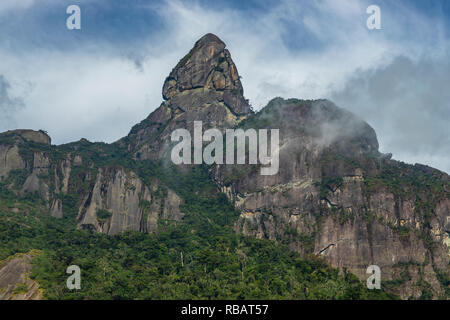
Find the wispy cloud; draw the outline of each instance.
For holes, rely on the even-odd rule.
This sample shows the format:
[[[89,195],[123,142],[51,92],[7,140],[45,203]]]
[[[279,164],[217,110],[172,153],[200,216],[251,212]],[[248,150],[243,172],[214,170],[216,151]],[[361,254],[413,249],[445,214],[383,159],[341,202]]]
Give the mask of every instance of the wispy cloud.
[[[416,61],[400,56],[390,64],[382,68],[363,71],[354,75],[346,84],[344,89],[331,95],[332,99],[367,120],[376,128],[382,151],[394,153],[394,158],[410,162],[420,162],[443,169],[450,173],[450,164],[447,159],[450,152],[450,128],[449,124],[450,108],[450,93],[447,89],[450,78],[450,63],[443,61],[437,62],[427,59],[423,59]]]
[[[12,116],[22,108],[25,106],[25,105],[21,97],[13,96],[13,93],[11,91],[11,86],[8,80],[2,75],[0,75],[0,113],[2,116],[0,119],[0,125],[6,127],[10,126],[13,121]]]

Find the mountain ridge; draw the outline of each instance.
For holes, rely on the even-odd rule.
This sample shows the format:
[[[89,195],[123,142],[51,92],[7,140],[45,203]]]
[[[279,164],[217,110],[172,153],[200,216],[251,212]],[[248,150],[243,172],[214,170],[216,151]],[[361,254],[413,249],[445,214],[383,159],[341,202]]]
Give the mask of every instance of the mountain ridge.
[[[280,129],[280,172],[273,176],[260,176],[254,165],[216,165],[206,168],[209,178],[203,175],[195,182],[201,185],[214,182],[216,190],[208,186],[209,197],[220,199],[222,193],[239,214],[232,228],[239,234],[259,239],[267,239],[285,244],[302,255],[320,255],[334,267],[350,270],[364,281],[368,264],[380,264],[388,291],[405,298],[448,297],[450,210],[450,182],[447,174],[434,169],[402,164],[379,152],[376,133],[367,123],[327,100],[307,100],[275,98],[263,109],[254,114],[244,96],[237,69],[224,43],[216,35],[208,34],[196,42],[193,48],[174,68],[163,83],[163,103],[139,124],[133,127],[127,136],[112,144],[92,143],[85,140],[58,146],[51,145],[50,140],[42,139],[44,132],[14,131],[0,134],[0,178],[3,187],[20,196],[33,195],[43,203],[52,216],[59,219],[72,219],[78,229],[89,230],[113,236],[129,231],[158,234],[170,225],[186,225],[192,219],[190,206],[195,206],[195,195],[173,176],[175,171],[168,158],[171,144],[170,135],[176,128],[184,128],[192,133],[194,121],[202,121],[204,129],[217,128],[222,131],[229,128]],[[182,168],[179,179],[187,172],[192,168]]]

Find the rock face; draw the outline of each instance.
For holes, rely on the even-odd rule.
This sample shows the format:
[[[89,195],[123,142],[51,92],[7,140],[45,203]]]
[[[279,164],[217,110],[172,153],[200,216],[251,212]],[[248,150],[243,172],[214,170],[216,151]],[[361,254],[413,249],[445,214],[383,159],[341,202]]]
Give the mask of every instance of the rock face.
[[[27,193],[37,194],[42,197],[45,201],[50,201],[49,184],[42,177],[48,175],[51,162],[46,151],[41,151],[40,148],[46,149],[50,144],[50,139],[45,132],[28,130],[15,130],[0,134],[0,182],[4,182],[9,179],[11,183],[15,184],[22,179],[18,192],[23,196]],[[30,148],[30,143],[35,145]]]
[[[6,133],[19,135],[25,139],[36,143],[51,145],[51,139],[49,135],[46,132],[42,131],[27,130],[23,129],[20,129],[16,130],[9,131]]]
[[[28,166],[39,167],[44,167],[49,164],[45,162],[44,156],[42,153],[36,154],[35,164],[27,163],[20,154],[20,146],[27,142],[27,141],[39,144],[50,145],[51,141],[50,137],[43,131],[24,130],[13,130],[0,134],[0,181],[4,178],[8,176],[11,171],[24,169]]]
[[[38,193],[41,197],[47,201],[50,201],[49,187],[48,183],[47,183],[38,177],[48,174],[50,166],[50,160],[46,154],[42,152],[33,152],[33,162],[31,168],[31,174],[27,178],[22,188],[21,193],[23,195],[26,193]]]
[[[3,261],[0,261],[0,300],[42,300],[42,291],[39,287],[39,284],[35,281],[29,278],[29,275],[31,271],[31,259],[36,256],[37,252],[32,251],[25,254],[18,254]]]
[[[126,231],[152,232],[157,231],[157,222],[160,220],[170,220],[181,221],[184,214],[180,212],[179,207],[181,200],[172,190],[166,189],[167,194],[163,196],[161,187],[156,180],[151,186],[146,186],[134,172],[128,172],[121,168],[101,168],[97,175],[96,181],[90,193],[86,195],[79,210],[78,219],[80,227],[93,226],[96,231],[112,235]]]
[[[197,41],[194,47],[177,65],[166,79],[163,88],[163,99],[169,100],[178,95],[187,93],[195,89],[211,90],[230,94],[234,93],[238,97],[242,97],[243,90],[236,67],[231,58],[229,51],[225,49],[225,44],[216,36],[212,34],[207,34]],[[229,106],[233,113],[246,115],[248,112],[248,106],[245,101],[241,104],[231,102]]]
[[[193,121],[203,121],[203,129],[214,128],[223,129],[232,127],[247,117],[251,112],[248,102],[243,95],[243,89],[237,69],[224,43],[216,35],[208,34],[196,42],[193,48],[177,65],[166,79],[163,88],[163,96],[165,100],[157,110],[151,114],[148,118],[132,129],[128,137],[121,142],[129,144],[129,150],[134,153],[135,157],[140,160],[151,159],[159,159],[165,157],[170,143],[170,135],[176,128],[184,128],[193,133]]]
[[[17,146],[5,145],[0,145],[0,180],[8,176],[11,171],[23,169],[25,166],[24,162],[19,153],[19,150]]]

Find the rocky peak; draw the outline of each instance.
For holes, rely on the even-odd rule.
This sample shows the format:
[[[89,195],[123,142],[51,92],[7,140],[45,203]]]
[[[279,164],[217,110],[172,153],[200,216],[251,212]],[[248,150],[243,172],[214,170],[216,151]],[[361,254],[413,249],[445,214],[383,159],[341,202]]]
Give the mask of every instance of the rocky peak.
[[[224,42],[217,37],[216,35],[209,33],[198,40],[188,54],[183,58],[179,62],[167,77],[163,86],[163,99],[168,100],[181,94],[185,94],[191,91],[197,92],[202,91],[206,93],[210,91],[221,95],[232,112],[238,115],[248,114],[249,110],[249,106],[243,95],[243,89],[237,69]]]
[[[209,33],[198,40],[188,54],[179,61],[164,82],[162,93],[165,101],[141,123],[133,127],[127,138],[128,150],[134,153],[135,157],[142,160],[162,157],[170,143],[170,135],[175,129],[182,128],[192,131],[194,121],[202,121],[204,130],[211,128],[216,128],[222,130],[233,127],[252,113],[249,103],[243,96],[243,89],[237,69],[224,42],[214,35]]]

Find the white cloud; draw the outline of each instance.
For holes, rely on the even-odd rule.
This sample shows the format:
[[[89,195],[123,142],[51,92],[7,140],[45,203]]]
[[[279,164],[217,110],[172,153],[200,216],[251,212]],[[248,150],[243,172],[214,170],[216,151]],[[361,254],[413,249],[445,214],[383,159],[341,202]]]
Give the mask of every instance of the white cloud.
[[[413,163],[417,162],[432,165],[450,173],[450,161],[447,157],[450,153],[450,129],[448,122],[450,115],[450,92],[446,89],[450,80],[450,63],[442,61],[438,64],[427,59],[420,60],[415,62],[405,57],[399,57],[390,64],[384,68],[365,71],[355,75],[352,79],[347,82],[345,89],[339,91],[332,94],[332,99],[346,107],[361,117],[366,119],[376,128],[382,152],[393,152],[394,158]]]
[[[0,3],[0,14],[6,12],[10,10],[19,9],[25,9],[30,7],[34,4],[34,0],[2,0]]]

